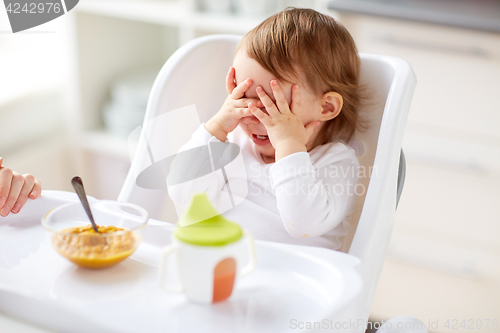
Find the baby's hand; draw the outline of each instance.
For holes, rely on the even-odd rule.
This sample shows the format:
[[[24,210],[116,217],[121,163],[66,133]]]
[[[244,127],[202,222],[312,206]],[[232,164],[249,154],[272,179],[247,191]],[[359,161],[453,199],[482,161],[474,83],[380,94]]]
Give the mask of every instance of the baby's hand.
[[[28,198],[35,199],[39,197],[41,193],[41,185],[39,181],[35,179],[35,177],[30,174],[26,174],[22,175],[6,167],[2,166],[3,160],[0,156],[0,215],[6,217],[11,212],[17,214],[24,205],[28,199]]]
[[[313,133],[320,123],[319,121],[313,121],[304,126],[300,117],[302,110],[298,85],[292,85],[291,102],[291,108],[288,104],[284,94],[276,80],[271,80],[271,86],[276,102],[276,106],[261,86],[257,86],[256,90],[268,113],[268,115],[251,103],[249,105],[249,109],[265,126],[271,143],[276,150],[275,157],[276,161],[295,152],[307,151],[306,144]]]
[[[241,118],[245,117],[252,116],[252,112],[248,108],[249,103],[263,107],[261,100],[249,98],[243,98],[244,94],[252,84],[252,80],[248,78],[237,86],[235,83],[235,71],[234,67],[231,67],[226,78],[226,88],[229,95],[226,99],[220,110],[205,124],[205,128],[213,135],[217,137],[220,141],[225,141],[228,133],[232,132],[238,125]]]

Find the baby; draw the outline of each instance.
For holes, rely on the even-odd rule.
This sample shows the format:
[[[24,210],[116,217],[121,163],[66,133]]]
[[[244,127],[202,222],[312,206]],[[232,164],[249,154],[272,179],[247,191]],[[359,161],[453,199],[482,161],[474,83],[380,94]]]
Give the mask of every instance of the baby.
[[[210,120],[200,126],[182,150],[218,141],[235,143],[240,147],[244,164],[225,168],[226,174],[214,173],[198,178],[188,184],[169,184],[169,195],[177,205],[184,207],[194,193],[204,191],[226,217],[239,223],[260,239],[288,243],[318,246],[334,249],[341,248],[341,237],[349,232],[349,219],[355,199],[354,188],[357,183],[357,169],[359,165],[354,150],[346,145],[358,125],[358,109],[360,101],[359,80],[360,63],[356,47],[348,31],[331,17],[309,9],[287,9],[267,19],[243,37],[237,48],[233,63],[227,75],[226,86],[229,95],[220,109]],[[228,209],[220,198],[228,198],[228,194],[245,198]],[[243,168],[247,174],[240,174]]]

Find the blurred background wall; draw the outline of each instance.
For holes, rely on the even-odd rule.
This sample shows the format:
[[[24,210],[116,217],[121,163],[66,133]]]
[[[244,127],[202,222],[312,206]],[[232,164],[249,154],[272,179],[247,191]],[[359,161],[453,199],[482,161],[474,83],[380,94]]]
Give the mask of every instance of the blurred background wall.
[[[402,58],[409,62],[417,73],[418,82],[403,144],[408,162],[406,183],[398,210],[391,246],[372,311],[372,320],[378,321],[405,314],[414,315],[429,324],[439,321],[437,332],[469,332],[471,326],[481,332],[498,332],[491,323],[500,318],[500,145],[500,0],[379,1],[375,0],[292,1],[200,0],[181,1],[153,0],[85,0],[65,16],[24,32],[11,34],[5,10],[0,9],[0,156],[4,156],[4,164],[21,173],[33,173],[42,182],[44,189],[71,190],[70,180],[73,175],[83,176],[90,195],[103,199],[116,199],[130,165],[128,135],[142,121],[150,88],[161,66],[179,46],[198,36],[214,33],[244,34],[271,14],[288,6],[311,7],[335,17],[349,29],[361,52],[385,54]]]
[[[64,87],[68,85],[68,56],[67,45],[64,41],[67,31],[68,19],[63,17],[31,30],[12,34],[6,12],[3,6],[0,10],[0,155],[4,157],[4,164],[22,173],[33,173],[50,188],[59,189],[70,189],[63,181],[67,179],[68,161],[66,154],[67,147],[65,138],[67,129],[65,118],[67,111],[64,104]]]

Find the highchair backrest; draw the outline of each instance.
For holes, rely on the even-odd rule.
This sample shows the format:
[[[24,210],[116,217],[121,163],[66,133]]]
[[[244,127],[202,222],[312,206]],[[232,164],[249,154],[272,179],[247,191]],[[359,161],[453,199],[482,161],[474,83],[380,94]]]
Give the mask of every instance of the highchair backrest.
[[[360,53],[361,63],[361,83],[366,84],[369,98],[360,116],[367,122],[368,128],[364,132],[357,131],[349,144],[356,150],[360,164],[360,182],[356,190],[359,195],[351,221],[351,233],[346,237],[342,251],[355,255],[363,261],[361,271],[366,288],[362,298],[366,305],[365,313],[367,318],[382,268],[389,241],[396,208],[396,192],[399,160],[404,129],[416,81],[415,76],[409,64],[398,58]],[[241,36],[231,35],[210,35],[190,41],[176,51],[163,66],[154,84],[149,98],[145,120],[129,173],[118,200],[136,203],[146,208],[152,217],[176,222],[175,210],[169,201],[166,189],[145,189],[137,186],[136,179],[145,169],[173,154],[188,140],[195,129],[217,112],[227,96],[225,78]]]

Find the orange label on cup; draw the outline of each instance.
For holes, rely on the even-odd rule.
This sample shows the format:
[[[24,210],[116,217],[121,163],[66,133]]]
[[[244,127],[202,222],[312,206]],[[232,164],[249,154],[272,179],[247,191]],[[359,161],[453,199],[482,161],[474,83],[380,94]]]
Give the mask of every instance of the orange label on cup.
[[[217,264],[214,270],[214,276],[213,299],[213,303],[227,299],[231,295],[235,279],[236,271],[236,263],[235,259],[231,258],[226,258]]]

